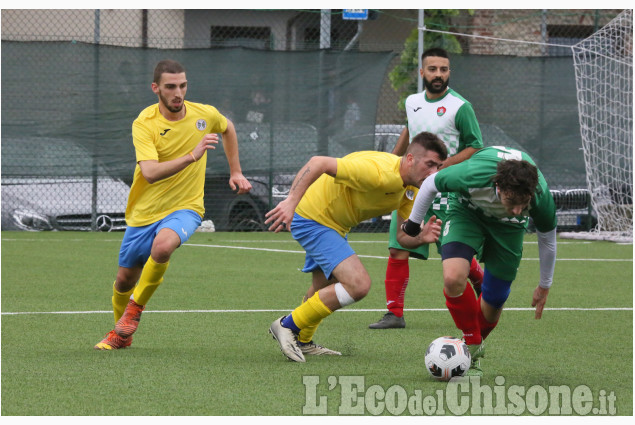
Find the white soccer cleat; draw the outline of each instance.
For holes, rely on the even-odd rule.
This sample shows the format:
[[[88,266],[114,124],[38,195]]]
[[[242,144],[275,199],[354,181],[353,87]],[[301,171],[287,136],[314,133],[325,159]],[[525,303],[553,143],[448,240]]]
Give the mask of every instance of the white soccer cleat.
[[[303,354],[310,355],[341,355],[341,352],[335,351],[322,346],[317,344],[312,341],[308,343],[299,343],[299,346]]]
[[[282,352],[289,360],[297,362],[304,362],[306,361],[297,341],[297,337],[291,329],[286,328],[281,325],[281,322],[284,316],[275,320],[270,327],[269,332],[278,343]]]

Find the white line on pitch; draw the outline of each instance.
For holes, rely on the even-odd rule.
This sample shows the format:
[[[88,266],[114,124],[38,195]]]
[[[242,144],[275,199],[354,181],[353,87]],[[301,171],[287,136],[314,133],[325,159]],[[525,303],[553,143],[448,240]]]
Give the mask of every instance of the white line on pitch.
[[[266,248],[248,247],[243,247],[228,245],[198,244],[187,243],[182,246],[187,246],[209,248],[217,248],[230,249],[247,250],[271,252],[291,253],[300,254],[305,254],[305,251],[295,250],[287,250]],[[599,259],[577,258],[558,258],[557,261],[587,261],[610,262],[632,262],[634,259]],[[358,255],[358,257],[363,258],[383,259],[385,260],[389,258],[385,256]],[[523,258],[523,260],[534,261],[539,261],[539,258]],[[432,258],[428,260],[441,260],[437,256]]]
[[[144,311],[145,314],[150,313],[240,313],[286,312],[292,311],[292,308],[287,309],[240,309],[228,310],[214,309],[192,310],[148,310]],[[56,311],[51,312],[2,312],[2,316],[19,315],[66,315],[89,314],[112,314],[112,311]],[[558,308],[552,307],[546,307],[545,310],[552,311],[632,311],[634,308],[622,307],[609,307],[589,308],[567,307]],[[445,308],[427,308],[421,309],[413,308],[411,309],[404,309],[404,311],[411,312],[443,312],[448,310]],[[336,312],[384,312],[386,309],[341,309]],[[534,311],[535,308],[511,308],[505,308],[505,311]]]

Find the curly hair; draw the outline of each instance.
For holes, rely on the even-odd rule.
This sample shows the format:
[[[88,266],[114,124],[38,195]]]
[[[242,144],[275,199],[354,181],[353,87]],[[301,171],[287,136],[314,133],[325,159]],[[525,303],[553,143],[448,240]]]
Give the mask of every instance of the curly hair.
[[[536,166],[524,160],[505,160],[498,163],[496,175],[493,177],[493,181],[498,187],[500,191],[510,194],[514,202],[521,203],[526,200],[533,198],[538,182],[538,172]]]

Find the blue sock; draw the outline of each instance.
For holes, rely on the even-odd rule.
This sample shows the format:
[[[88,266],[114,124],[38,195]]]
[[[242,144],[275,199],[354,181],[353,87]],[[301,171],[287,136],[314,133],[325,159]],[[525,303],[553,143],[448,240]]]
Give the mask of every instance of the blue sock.
[[[290,329],[296,334],[300,332],[300,330],[293,320],[292,315],[293,314],[289,314],[282,320],[281,325],[286,328]]]

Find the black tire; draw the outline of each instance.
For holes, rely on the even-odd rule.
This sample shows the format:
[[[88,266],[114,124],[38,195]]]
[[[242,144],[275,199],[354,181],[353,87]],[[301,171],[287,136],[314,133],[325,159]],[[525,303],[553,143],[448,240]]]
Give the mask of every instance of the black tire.
[[[262,217],[257,207],[247,203],[241,203],[233,206],[229,219],[229,231],[238,232],[244,232],[265,231],[266,227],[264,223],[264,217]]]

